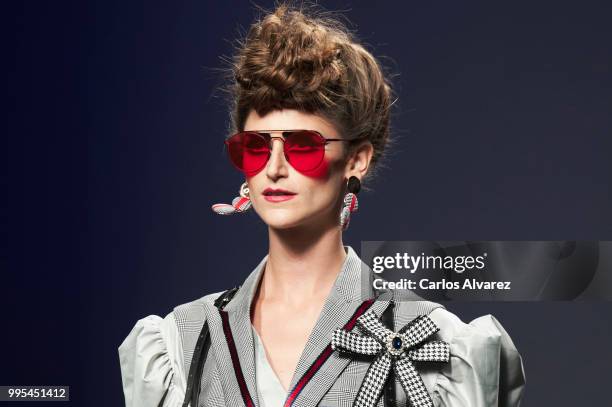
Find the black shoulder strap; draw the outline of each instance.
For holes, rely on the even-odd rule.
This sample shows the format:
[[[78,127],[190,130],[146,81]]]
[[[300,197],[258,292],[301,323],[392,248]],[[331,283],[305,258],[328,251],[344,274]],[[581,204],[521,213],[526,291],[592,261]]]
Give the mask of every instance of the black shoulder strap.
[[[395,379],[393,369],[391,369],[384,388],[384,396],[383,405],[386,407],[396,406],[395,383]],[[390,330],[395,331],[394,324],[394,314],[393,316],[394,303],[392,299],[390,303],[381,316],[382,323]]]
[[[198,401],[200,390],[201,379],[204,363],[206,359],[208,351],[210,347],[210,338],[208,325],[207,321],[205,321],[197,341],[191,363],[190,368],[183,407],[188,407],[191,400],[191,407],[198,407]],[[224,292],[215,300],[214,304],[218,309],[223,309],[231,300],[240,287],[240,285]]]

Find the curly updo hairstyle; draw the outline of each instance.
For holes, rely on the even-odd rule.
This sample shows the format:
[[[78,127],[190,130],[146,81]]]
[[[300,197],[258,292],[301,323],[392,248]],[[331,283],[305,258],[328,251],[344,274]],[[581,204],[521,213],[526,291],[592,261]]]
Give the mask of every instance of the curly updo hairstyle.
[[[377,59],[360,44],[346,26],[328,12],[321,11],[311,4],[295,6],[290,2],[280,2],[273,11],[263,13],[251,26],[243,40],[239,39],[235,52],[230,61],[228,93],[230,105],[230,132],[234,133],[243,130],[248,115],[253,108],[261,117],[275,109],[289,108],[320,115],[338,128],[342,136],[347,139],[365,138],[373,144],[374,152],[366,178],[371,178],[389,142],[390,120],[393,93],[390,83]],[[346,143],[345,157],[360,143]]]

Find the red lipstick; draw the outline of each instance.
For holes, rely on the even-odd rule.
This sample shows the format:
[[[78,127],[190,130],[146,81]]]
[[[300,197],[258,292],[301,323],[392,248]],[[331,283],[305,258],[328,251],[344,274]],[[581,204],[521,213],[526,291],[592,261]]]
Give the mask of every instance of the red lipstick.
[[[294,192],[282,189],[276,189],[268,187],[263,192],[264,199],[271,202],[280,202],[288,200],[293,198],[297,194]]]

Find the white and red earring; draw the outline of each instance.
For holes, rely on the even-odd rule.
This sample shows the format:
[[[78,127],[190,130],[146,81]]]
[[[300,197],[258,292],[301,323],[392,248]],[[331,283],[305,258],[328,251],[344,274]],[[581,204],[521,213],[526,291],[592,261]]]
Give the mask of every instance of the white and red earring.
[[[230,215],[236,213],[241,213],[251,209],[252,203],[249,197],[249,191],[248,184],[249,183],[245,182],[241,185],[239,194],[241,195],[234,198],[231,205],[230,204],[220,203],[212,205],[212,210],[218,214],[223,215]]]
[[[358,202],[357,195],[361,187],[360,179],[355,176],[351,176],[348,180],[347,185],[347,189],[348,191],[345,195],[342,209],[340,213],[340,225],[342,226],[342,230],[347,230],[352,212],[357,211],[358,207]]]

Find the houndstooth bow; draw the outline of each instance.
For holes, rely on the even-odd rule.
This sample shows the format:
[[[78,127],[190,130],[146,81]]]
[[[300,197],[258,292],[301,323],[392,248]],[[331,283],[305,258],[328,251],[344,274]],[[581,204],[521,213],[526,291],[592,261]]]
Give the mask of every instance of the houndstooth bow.
[[[440,330],[428,316],[420,315],[396,333],[386,328],[379,320],[375,313],[371,311],[367,311],[356,320],[366,334],[362,335],[339,328],[334,332],[331,344],[332,349],[356,354],[377,356],[370,366],[354,402],[353,406],[360,407],[368,407],[375,406],[381,394],[392,367],[408,397],[411,407],[433,407],[433,402],[427,391],[421,378],[411,361],[449,362],[449,345],[442,341],[432,341],[423,343],[427,338]]]

